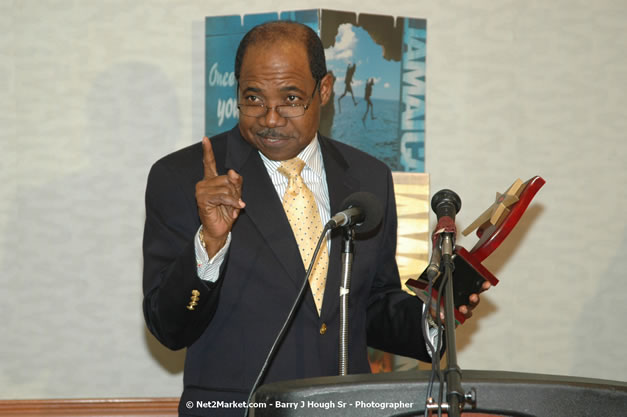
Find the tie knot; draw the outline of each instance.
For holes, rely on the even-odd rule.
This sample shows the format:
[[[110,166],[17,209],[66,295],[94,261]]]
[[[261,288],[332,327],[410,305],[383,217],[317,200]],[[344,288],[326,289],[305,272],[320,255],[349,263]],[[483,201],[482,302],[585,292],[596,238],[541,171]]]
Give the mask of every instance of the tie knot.
[[[289,178],[298,177],[305,166],[305,162],[301,159],[296,157],[282,162],[278,169],[280,173]]]

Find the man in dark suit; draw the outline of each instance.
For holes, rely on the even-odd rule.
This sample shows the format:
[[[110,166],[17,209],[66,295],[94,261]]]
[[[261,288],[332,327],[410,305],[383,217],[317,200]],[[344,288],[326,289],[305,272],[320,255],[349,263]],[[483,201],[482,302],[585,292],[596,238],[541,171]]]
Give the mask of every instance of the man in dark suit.
[[[235,70],[240,108],[240,123],[231,130],[162,158],[151,168],[146,193],[146,221],[144,237],[144,313],[148,329],[166,346],[173,349],[187,348],[184,383],[179,412],[188,415],[242,415],[241,402],[245,400],[303,281],[306,265],[282,202],[292,183],[281,173],[282,162],[298,157],[305,162],[301,177],[314,196],[322,224],[339,209],[342,201],[356,190],[374,194],[384,205],[383,219],[377,229],[356,243],[350,296],[349,373],[368,373],[367,345],[387,351],[424,360],[430,360],[422,335],[422,302],[402,292],[395,258],[397,217],[390,170],[384,164],[362,152],[317,134],[321,106],[328,101],[333,85],[324,60],[324,51],[317,35],[309,27],[289,22],[274,22],[256,27],[243,38],[237,53]],[[328,239],[328,272],[319,301],[309,289],[270,367],[264,382],[338,374],[338,334],[341,234],[333,231]],[[199,407],[198,401],[217,407]]]

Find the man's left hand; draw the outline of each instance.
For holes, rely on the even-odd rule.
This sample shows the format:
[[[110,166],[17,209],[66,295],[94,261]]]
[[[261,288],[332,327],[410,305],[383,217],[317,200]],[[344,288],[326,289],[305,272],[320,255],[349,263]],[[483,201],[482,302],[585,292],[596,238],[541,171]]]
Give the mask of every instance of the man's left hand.
[[[459,312],[464,315],[467,320],[472,316],[472,310],[479,304],[480,300],[479,294],[474,293],[469,296],[469,301],[468,305],[463,305],[458,308]],[[483,292],[487,290],[491,287],[491,283],[489,281],[485,281],[482,285],[481,292]]]
[[[469,296],[468,303],[467,305],[463,305],[458,308],[458,311],[463,314],[466,319],[472,318],[472,312],[476,306],[480,303],[480,299],[479,294],[475,293]],[[481,292],[483,292],[491,288],[491,284],[489,281],[485,281],[482,285]],[[445,316],[443,307],[440,310],[440,319],[443,324]],[[434,320],[436,315],[436,314],[432,308],[431,314]]]

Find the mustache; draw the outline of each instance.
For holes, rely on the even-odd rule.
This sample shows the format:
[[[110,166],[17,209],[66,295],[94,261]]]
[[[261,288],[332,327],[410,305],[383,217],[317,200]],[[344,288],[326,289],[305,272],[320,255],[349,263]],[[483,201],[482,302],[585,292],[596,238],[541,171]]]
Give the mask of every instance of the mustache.
[[[289,134],[285,134],[275,129],[271,128],[266,128],[256,132],[256,135],[265,138],[286,139],[291,139],[294,137],[293,136]]]

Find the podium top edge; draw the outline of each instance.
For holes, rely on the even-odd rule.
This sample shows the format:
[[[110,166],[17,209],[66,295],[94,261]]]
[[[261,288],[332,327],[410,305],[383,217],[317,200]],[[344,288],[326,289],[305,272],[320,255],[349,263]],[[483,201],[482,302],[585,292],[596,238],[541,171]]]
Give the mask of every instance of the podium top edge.
[[[322,386],[334,387],[360,385],[368,385],[379,386],[388,384],[407,383],[426,383],[429,379],[431,371],[401,371],[396,372],[373,374],[356,374],[340,376],[319,377],[269,383],[262,386],[256,391],[260,393],[266,390],[271,391],[280,390],[284,392],[295,391],[301,391],[307,388],[318,389]],[[468,370],[462,370],[462,380],[464,384],[480,383],[519,384],[530,384],[534,385],[555,384],[574,386],[586,386],[592,388],[604,388],[611,387],[618,390],[627,392],[627,382],[583,377],[546,374],[528,373],[508,371]]]

